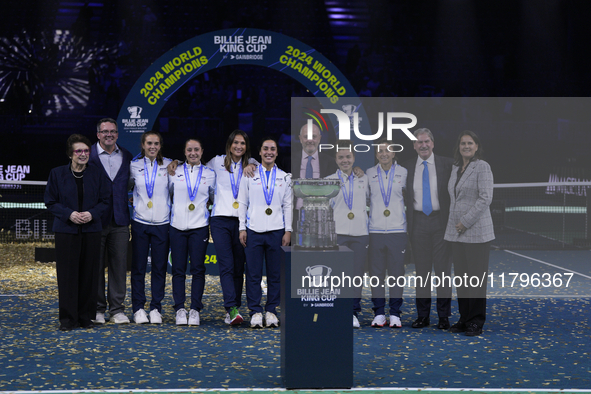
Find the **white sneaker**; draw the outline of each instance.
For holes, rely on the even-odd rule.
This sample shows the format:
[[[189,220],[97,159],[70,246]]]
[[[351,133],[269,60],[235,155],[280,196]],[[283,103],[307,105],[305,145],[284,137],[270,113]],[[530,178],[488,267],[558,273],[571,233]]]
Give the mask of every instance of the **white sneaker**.
[[[251,328],[262,328],[263,326],[263,317],[262,313],[256,313],[252,315],[250,320],[251,326]]]
[[[402,326],[400,317],[394,315],[390,315],[389,321],[390,319],[390,324],[389,324],[391,328],[401,328]]]
[[[268,327],[278,327],[279,325],[279,321],[277,317],[274,313],[270,312],[266,312],[265,317],[265,326]]]
[[[93,323],[98,324],[105,324],[105,318],[104,313],[97,312],[96,315],[95,320],[92,320]]]
[[[130,321],[127,316],[123,313],[116,313],[112,318],[113,322],[117,324],[126,324],[130,323]]]
[[[136,324],[142,324],[149,323],[148,315],[147,314],[144,309],[140,309],[134,313],[134,320]]]
[[[353,327],[355,328],[359,328],[360,326],[359,320],[358,320],[357,316],[353,315]]]
[[[231,318],[229,313],[226,313],[226,315],[224,321],[225,324],[230,325],[231,322]]]
[[[386,319],[385,315],[376,315],[373,320],[371,324],[372,327],[384,327],[386,324]]]
[[[152,309],[149,314],[150,322],[152,324],[161,324],[162,322],[162,317],[160,313],[157,309]]]
[[[189,315],[188,324],[192,326],[199,326],[200,324],[200,316],[199,311],[192,309],[189,311]]]
[[[177,310],[176,315],[176,325],[186,325],[188,324],[187,317],[187,313],[185,309],[184,308],[180,308],[182,309]]]

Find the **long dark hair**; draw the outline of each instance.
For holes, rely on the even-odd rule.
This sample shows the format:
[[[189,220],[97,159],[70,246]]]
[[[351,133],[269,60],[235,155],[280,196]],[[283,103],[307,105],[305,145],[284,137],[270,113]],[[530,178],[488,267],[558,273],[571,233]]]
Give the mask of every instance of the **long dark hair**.
[[[162,137],[159,132],[155,131],[147,131],[142,134],[141,139],[141,152],[139,156],[139,158],[144,158],[145,154],[143,146],[146,140],[147,136],[152,135],[156,135],[159,139],[160,145],[160,149],[157,154],[157,158],[156,159],[158,164],[161,165],[163,164],[163,154],[162,156],[163,141]]]
[[[226,155],[224,161],[224,166],[228,172],[232,172],[231,163],[232,165],[231,147],[236,136],[240,135],[244,138],[245,142],[245,152],[241,158],[242,166],[243,168],[246,167],[251,156],[250,146],[249,139],[248,135],[243,131],[239,129],[236,129],[229,135],[226,144]]]
[[[481,142],[477,135],[473,132],[469,130],[463,130],[459,135],[456,144],[454,152],[454,165],[459,166],[463,166],[463,159],[461,155],[459,147],[461,140],[462,136],[470,136],[474,141],[478,148],[473,157],[471,161],[478,159],[483,160],[484,156],[483,151],[483,147]]]

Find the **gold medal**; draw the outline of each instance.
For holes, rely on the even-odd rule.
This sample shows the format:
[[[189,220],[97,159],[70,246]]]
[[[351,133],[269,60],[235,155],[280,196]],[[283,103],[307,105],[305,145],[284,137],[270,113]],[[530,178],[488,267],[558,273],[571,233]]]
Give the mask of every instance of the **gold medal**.
[[[349,212],[347,216],[348,218],[348,219],[352,220],[354,217],[355,216],[353,212]]]
[[[153,206],[153,202],[151,200],[147,203],[147,207],[151,209]]]
[[[189,210],[192,211],[195,209],[195,206],[192,202],[188,207]]]
[[[235,209],[238,209],[239,207],[239,203],[237,201],[234,201],[233,205],[232,203],[232,207]]]
[[[384,209],[384,214],[386,217],[390,216],[391,212],[387,209],[385,211]]]
[[[271,215],[273,211],[272,210],[271,208],[267,208],[265,211],[265,212],[267,215]]]

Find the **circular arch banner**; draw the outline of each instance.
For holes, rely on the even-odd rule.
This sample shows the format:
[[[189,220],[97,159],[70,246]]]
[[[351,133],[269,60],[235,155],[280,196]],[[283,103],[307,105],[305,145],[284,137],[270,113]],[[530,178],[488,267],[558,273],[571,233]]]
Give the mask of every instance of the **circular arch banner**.
[[[350,83],[334,64],[313,48],[295,39],[282,34],[265,30],[245,28],[236,28],[216,31],[197,36],[176,46],[156,60],[138,79],[127,96],[119,113],[118,120],[120,134],[118,142],[123,146],[133,152],[138,150],[141,133],[153,129],[156,118],[168,99],[182,86],[196,76],[207,71],[225,66],[244,65],[256,65],[279,71],[297,80],[315,96],[328,98],[332,104],[337,104],[341,97],[357,95]]]

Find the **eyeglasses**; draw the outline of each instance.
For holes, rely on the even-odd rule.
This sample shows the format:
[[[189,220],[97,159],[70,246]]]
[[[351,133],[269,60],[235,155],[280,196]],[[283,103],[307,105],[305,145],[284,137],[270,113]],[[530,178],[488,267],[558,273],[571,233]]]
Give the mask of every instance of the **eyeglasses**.
[[[88,155],[90,151],[89,149],[78,149],[73,151],[77,156],[79,156],[83,154]]]
[[[118,130],[100,130],[99,133],[104,134],[106,135],[110,133],[111,134],[113,135],[118,134]]]

